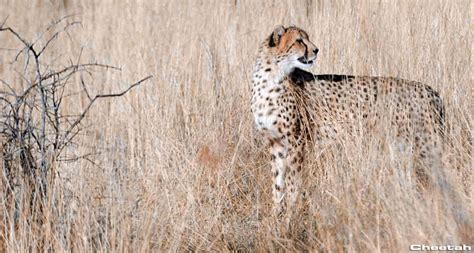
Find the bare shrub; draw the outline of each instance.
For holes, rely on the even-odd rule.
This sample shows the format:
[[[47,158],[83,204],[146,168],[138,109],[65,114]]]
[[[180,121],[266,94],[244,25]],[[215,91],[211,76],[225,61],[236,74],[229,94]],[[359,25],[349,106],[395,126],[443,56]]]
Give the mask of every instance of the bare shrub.
[[[19,197],[17,188],[21,186],[28,191],[30,211],[38,222],[42,220],[41,212],[43,204],[47,202],[49,185],[53,183],[56,176],[55,165],[58,161],[82,159],[86,156],[61,157],[62,152],[72,145],[82,129],[81,125],[86,115],[98,99],[119,97],[125,94],[135,87],[150,79],[151,75],[132,84],[126,89],[120,92],[94,95],[90,93],[83,75],[93,76],[102,74],[106,70],[120,71],[120,68],[95,62],[89,62],[85,63],[81,61],[82,49],[78,58],[65,66],[54,68],[54,61],[43,57],[51,44],[60,39],[61,35],[68,32],[72,27],[82,23],[75,21],[71,21],[71,16],[66,16],[48,26],[39,39],[32,42],[26,39],[13,28],[5,26],[5,20],[0,26],[0,31],[8,33],[20,42],[21,47],[12,62],[18,78],[27,84],[25,89],[18,89],[19,85],[13,85],[1,78],[0,105],[2,109],[0,117],[0,145],[1,151],[3,191],[7,194],[7,200],[13,206],[18,206]],[[64,99],[78,99],[84,95],[88,98],[84,110],[66,114],[63,109]],[[82,88],[80,92],[69,94],[67,86],[79,80]],[[45,33],[52,33],[45,39],[41,39]]]

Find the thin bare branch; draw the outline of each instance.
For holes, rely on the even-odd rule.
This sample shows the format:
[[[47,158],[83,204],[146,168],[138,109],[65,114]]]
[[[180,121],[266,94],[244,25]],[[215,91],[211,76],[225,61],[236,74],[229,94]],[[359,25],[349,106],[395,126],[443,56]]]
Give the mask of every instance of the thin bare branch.
[[[42,48],[38,53],[38,57],[40,57],[43,52],[44,52],[51,42],[55,40],[60,34],[61,33],[66,31],[69,27],[79,24],[81,24],[81,22],[73,22],[68,24],[62,29],[63,30],[58,31],[54,34],[51,37]]]
[[[18,96],[17,95],[15,91],[9,83],[2,79],[0,79],[0,82],[6,86],[14,96]]]
[[[92,100],[92,98],[89,93],[84,82],[83,78],[81,76],[81,83],[83,87],[83,89],[85,93],[89,99],[90,100]]]
[[[63,21],[74,16],[76,16],[76,14],[69,14],[71,15],[66,15],[62,17],[55,21],[51,22],[46,28],[36,39],[32,44],[34,45],[35,44],[40,40],[41,40],[46,32],[52,29],[62,22]]]
[[[125,90],[119,93],[105,94],[101,94],[97,95],[93,98],[85,109],[81,114],[77,120],[73,123],[71,125],[64,135],[64,140],[68,141],[68,137],[71,132],[82,120],[88,112],[96,100],[102,98],[119,97],[124,95],[128,92],[135,87],[152,78],[152,76],[148,76],[131,85]]]
[[[3,27],[4,26],[0,27],[0,32],[3,31],[7,31],[11,33],[19,40],[28,48],[30,47],[30,44],[22,37],[15,31],[12,28],[8,27],[3,28]]]
[[[74,162],[79,160],[82,159],[89,157],[93,155],[97,155],[97,153],[89,153],[79,156],[72,157],[68,158],[58,158],[57,161],[64,162]]]
[[[7,21],[9,16],[8,15],[0,25],[0,29],[3,28],[3,27]]]

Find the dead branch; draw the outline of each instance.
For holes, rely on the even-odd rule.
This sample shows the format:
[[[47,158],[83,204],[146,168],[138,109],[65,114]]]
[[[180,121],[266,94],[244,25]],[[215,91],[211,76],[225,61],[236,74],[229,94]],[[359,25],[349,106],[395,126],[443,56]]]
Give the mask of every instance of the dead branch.
[[[90,101],[83,112],[79,115],[78,119],[72,123],[68,130],[66,131],[64,139],[67,140],[69,139],[67,138],[73,129],[81,122],[88,112],[89,110],[97,99],[103,98],[107,98],[118,97],[122,96],[129,92],[130,90],[144,82],[152,78],[152,76],[148,76],[135,83],[131,85],[125,90],[121,92],[117,93],[107,94],[101,94],[97,95],[92,99]]]
[[[13,68],[13,72],[28,85],[25,90],[20,90],[6,80],[0,80],[8,90],[0,90],[0,106],[2,110],[0,117],[0,144],[4,173],[8,175],[6,185],[10,194],[13,194],[15,185],[12,181],[25,179],[32,184],[32,189],[37,189],[41,198],[46,198],[48,186],[55,177],[53,165],[56,161],[66,161],[70,162],[83,159],[93,163],[90,158],[90,154],[64,159],[59,158],[64,149],[73,145],[74,140],[83,129],[79,127],[95,102],[103,98],[113,98],[122,96],[153,77],[149,76],[129,85],[127,89],[114,93],[99,94],[92,96],[87,87],[85,80],[80,76],[82,92],[66,95],[67,85],[71,83],[72,77],[85,73],[92,77],[96,73],[93,69],[106,71],[110,69],[120,71],[120,67],[94,62],[81,62],[83,48],[80,49],[80,53],[76,60],[69,60],[67,66],[56,69],[46,63],[47,59],[43,59],[43,53],[62,37],[63,32],[67,34],[70,28],[81,23],[77,21],[68,23],[56,31],[48,38],[42,38],[46,32],[55,29],[60,24],[66,21],[71,16],[67,16],[53,22],[32,44],[11,27],[5,27],[6,19],[0,24],[0,32],[7,32],[19,41],[21,45],[11,64],[17,67],[17,59],[23,54],[26,60],[22,73]],[[70,100],[85,94],[89,102],[82,111],[68,115],[62,113],[63,100],[66,96]],[[38,49],[34,46],[40,41],[44,41],[43,46]],[[20,162],[15,164],[17,158]]]

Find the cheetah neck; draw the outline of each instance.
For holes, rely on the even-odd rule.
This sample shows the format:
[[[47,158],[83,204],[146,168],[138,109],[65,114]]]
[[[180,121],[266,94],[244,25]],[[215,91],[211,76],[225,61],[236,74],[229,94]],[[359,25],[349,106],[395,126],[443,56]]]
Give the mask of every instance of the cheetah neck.
[[[288,75],[292,70],[285,70],[280,67],[278,63],[278,59],[271,53],[269,49],[262,46],[259,51],[260,52],[257,58],[254,69],[253,76],[253,82],[254,86],[261,86],[270,87],[281,86],[283,81]]]

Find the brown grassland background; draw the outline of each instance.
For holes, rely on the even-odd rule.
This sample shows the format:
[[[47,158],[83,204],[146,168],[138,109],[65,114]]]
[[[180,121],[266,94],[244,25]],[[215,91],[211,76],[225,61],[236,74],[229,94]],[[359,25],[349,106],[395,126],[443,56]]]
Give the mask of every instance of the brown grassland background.
[[[474,246],[471,162],[472,75],[471,54],[471,1],[224,1],[65,1],[26,1],[0,0],[0,22],[7,18],[6,24],[33,42],[52,21],[68,14],[76,14],[69,19],[83,22],[53,43],[47,52],[47,58],[59,65],[77,57],[84,46],[83,60],[121,66],[121,71],[108,70],[97,73],[88,85],[91,93],[116,91],[149,74],[154,78],[120,98],[99,101],[88,114],[76,144],[65,151],[64,157],[91,154],[85,159],[56,163],[58,177],[49,193],[51,200],[44,213],[47,222],[38,227],[29,223],[26,203],[15,212],[2,191],[0,202],[0,251],[23,252],[41,250],[88,252],[207,251],[264,251],[268,250],[348,252],[406,252],[410,244],[444,245],[467,244]],[[321,51],[312,72],[363,75],[394,76],[427,83],[440,92],[446,105],[447,137],[450,143],[443,153],[443,166],[449,190],[438,189],[420,198],[406,169],[407,159],[380,144],[386,134],[382,131],[370,137],[354,136],[353,141],[340,143],[327,155],[315,150],[307,160],[304,185],[310,195],[287,231],[271,216],[271,181],[269,157],[259,135],[253,128],[249,106],[251,73],[258,44],[269,35],[277,24],[296,25],[306,30]],[[8,33],[0,33],[0,78],[7,80],[21,91],[26,85],[17,75],[11,62],[21,45]],[[83,108],[87,101],[83,94],[67,100],[63,113]],[[78,80],[73,80],[68,92],[81,90]]]

